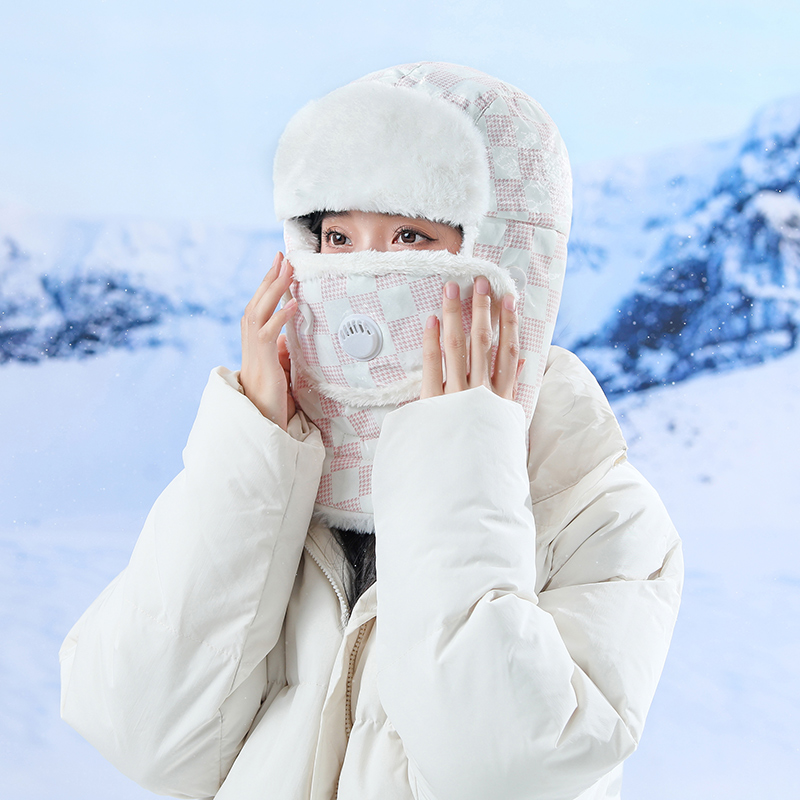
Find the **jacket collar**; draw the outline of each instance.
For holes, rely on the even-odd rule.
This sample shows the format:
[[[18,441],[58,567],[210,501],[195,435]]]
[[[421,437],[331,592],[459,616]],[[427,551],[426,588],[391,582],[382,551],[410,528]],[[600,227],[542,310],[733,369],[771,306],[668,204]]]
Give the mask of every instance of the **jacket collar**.
[[[308,532],[304,546],[305,550],[327,578],[338,599],[340,606],[342,628],[346,631],[364,624],[377,615],[377,583],[373,583],[359,598],[351,611],[346,596],[343,572],[347,567],[341,548],[328,527],[320,522],[313,522]]]

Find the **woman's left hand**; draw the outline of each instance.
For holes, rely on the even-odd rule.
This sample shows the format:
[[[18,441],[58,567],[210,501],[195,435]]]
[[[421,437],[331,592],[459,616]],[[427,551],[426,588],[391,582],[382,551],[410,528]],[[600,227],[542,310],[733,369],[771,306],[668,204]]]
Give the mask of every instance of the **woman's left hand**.
[[[428,318],[423,337],[423,370],[421,399],[459,391],[483,385],[505,399],[513,399],[520,365],[519,352],[518,323],[513,295],[507,294],[499,305],[493,304],[488,280],[482,276],[475,279],[472,303],[472,323],[469,337],[465,338],[461,310],[460,289],[456,282],[447,282],[443,294],[442,347],[440,343],[440,324],[436,315]],[[493,320],[497,319],[499,310],[499,343],[493,371],[491,371],[493,329]],[[447,379],[443,379],[442,348]],[[469,352],[469,372],[466,370]]]

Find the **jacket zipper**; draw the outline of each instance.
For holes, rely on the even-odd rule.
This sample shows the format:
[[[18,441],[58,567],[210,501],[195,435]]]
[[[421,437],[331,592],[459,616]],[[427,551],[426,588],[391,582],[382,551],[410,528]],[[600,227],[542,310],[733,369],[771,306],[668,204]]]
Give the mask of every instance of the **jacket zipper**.
[[[359,651],[364,639],[366,632],[367,622],[359,627],[355,642],[350,652],[346,684],[345,703],[345,729],[346,737],[348,741],[353,727],[352,710],[352,688]],[[341,771],[340,772],[336,784],[333,800],[338,800],[339,783],[341,776]]]
[[[347,626],[346,625],[350,610],[346,597],[331,573],[317,556],[312,551],[306,544],[304,547],[305,550],[323,573],[331,585],[339,601],[341,614],[340,617],[340,622],[343,628]]]
[[[349,662],[346,686],[345,703],[345,730],[348,741],[353,726],[352,709],[352,688],[358,655],[361,646],[366,632],[366,623],[360,626],[358,631],[357,636],[349,657]]]
[[[348,670],[346,682],[345,705],[345,733],[348,740],[353,727],[352,710],[352,688],[358,655],[366,634],[367,622],[359,627],[354,644],[349,655]],[[351,611],[344,594],[333,575],[306,544],[304,549],[314,561],[330,583],[336,594],[340,604],[341,612],[341,625],[345,628]],[[339,779],[338,777],[333,800],[338,800]]]

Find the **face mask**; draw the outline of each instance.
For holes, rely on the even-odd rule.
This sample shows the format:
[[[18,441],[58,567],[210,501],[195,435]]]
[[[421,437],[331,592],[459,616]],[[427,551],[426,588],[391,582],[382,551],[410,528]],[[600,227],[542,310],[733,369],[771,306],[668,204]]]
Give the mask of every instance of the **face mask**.
[[[311,422],[319,428],[327,452],[317,500],[317,513],[330,524],[367,531],[372,530],[371,474],[373,458],[383,418],[392,410],[419,397],[422,372],[422,337],[426,319],[433,313],[441,318],[441,300],[444,283],[455,280],[461,288],[462,309],[466,335],[471,325],[471,299],[474,277],[486,275],[495,298],[517,293],[511,274],[489,263],[442,251],[363,252],[343,254],[321,254],[299,251],[287,253],[296,277],[291,290],[299,305],[287,331],[293,368],[292,380],[295,399]]]

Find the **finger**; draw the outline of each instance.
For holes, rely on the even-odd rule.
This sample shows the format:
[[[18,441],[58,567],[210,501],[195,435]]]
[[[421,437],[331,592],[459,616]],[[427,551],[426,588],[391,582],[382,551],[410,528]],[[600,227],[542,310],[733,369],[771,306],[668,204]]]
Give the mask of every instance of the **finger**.
[[[276,255],[270,268],[262,280],[253,296],[248,304],[248,308],[255,308],[258,302],[279,273],[284,259],[283,254],[279,251]]]
[[[500,313],[500,325],[499,342],[492,384],[493,391],[497,394],[508,399],[513,399],[517,376],[517,370],[520,351],[518,333],[518,323],[513,295],[508,294],[503,297]]]
[[[423,335],[423,351],[421,399],[436,396],[443,394],[442,356],[440,340],[439,320],[435,315],[431,315],[426,322],[426,326]]]
[[[294,398],[292,394],[291,379],[291,361],[288,349],[286,335],[282,334],[278,337],[277,343],[279,363],[284,371],[285,376],[287,399],[287,420],[292,418],[296,411],[296,406]]]
[[[298,305],[296,299],[292,298],[287,304],[271,315],[265,324],[258,330],[257,335],[258,339],[261,344],[272,346],[276,346],[281,330],[288,320],[296,313]]]
[[[472,320],[470,334],[470,362],[469,387],[483,386],[492,387],[489,373],[492,341],[491,297],[489,283],[485,277],[481,276],[475,279],[472,304]]]
[[[284,259],[282,253],[278,252],[270,269],[265,276],[251,299],[246,306],[241,322],[243,345],[246,337],[252,335],[265,321],[259,315],[259,304],[268,290],[273,285],[283,266]]]
[[[281,298],[286,292],[290,285],[292,280],[293,271],[290,263],[284,257],[278,273],[266,288],[252,310],[249,317],[249,323],[258,328],[264,325],[272,316]],[[288,307],[288,302],[284,308]]]
[[[442,333],[445,359],[446,379],[444,386],[445,393],[450,393],[467,389],[466,366],[466,339],[464,333],[460,297],[460,290],[458,284],[452,281],[447,283],[444,288]]]
[[[515,376],[514,385],[513,395],[516,395],[516,391],[519,380],[520,375],[526,362],[526,359],[520,359],[518,363],[516,372]]]
[[[288,374],[291,369],[291,361],[288,349],[286,335],[282,333],[278,338],[277,342],[278,350],[278,356],[280,364],[284,371]]]

